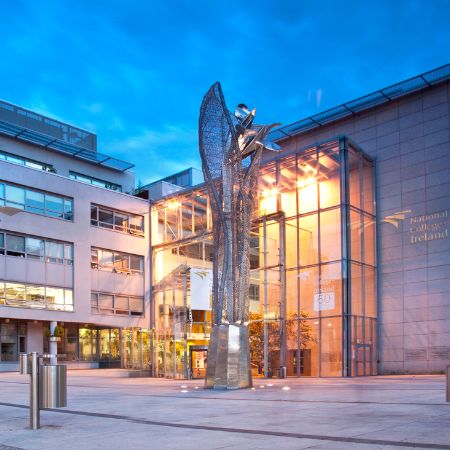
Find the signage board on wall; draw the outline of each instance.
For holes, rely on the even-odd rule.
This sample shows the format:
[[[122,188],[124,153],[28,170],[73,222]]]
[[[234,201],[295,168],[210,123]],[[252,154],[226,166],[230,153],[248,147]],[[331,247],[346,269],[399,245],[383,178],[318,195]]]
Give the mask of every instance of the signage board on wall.
[[[315,293],[313,298],[314,304],[314,311],[334,310],[335,306],[334,292],[323,292],[319,293]]]
[[[212,269],[196,268],[190,268],[190,292],[191,296],[190,308],[194,310],[211,310],[212,282]]]

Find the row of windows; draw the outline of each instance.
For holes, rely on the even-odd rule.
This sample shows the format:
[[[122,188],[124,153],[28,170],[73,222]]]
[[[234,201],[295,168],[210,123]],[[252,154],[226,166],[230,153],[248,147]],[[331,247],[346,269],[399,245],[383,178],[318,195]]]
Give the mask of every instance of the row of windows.
[[[20,283],[16,283],[0,281],[0,305],[25,308],[32,308],[65,311],[73,311],[73,293],[71,289],[67,289],[47,286],[39,286]]]
[[[67,220],[73,220],[73,200],[65,197],[19,186],[7,183],[0,183],[0,206],[7,206],[34,213]],[[144,217],[136,214],[126,213],[95,205],[91,205],[91,225],[140,236],[144,236]]]
[[[135,297],[123,295],[115,295],[107,293],[91,293],[91,312],[98,314],[107,314],[140,316],[144,314],[144,301],[143,297]]]
[[[144,220],[143,216],[121,212],[111,209],[95,205],[91,205],[91,225],[109,229],[140,236],[144,236]]]
[[[0,231],[0,255],[4,255],[35,259],[48,262],[71,265],[73,262],[73,245],[69,243],[65,243],[44,239],[3,232]],[[99,269],[124,273],[143,273],[144,259],[142,256],[95,248],[91,248],[91,267],[95,269]]]
[[[71,179],[87,183],[96,186],[105,188],[116,191],[122,192],[122,186],[118,184],[103,180],[89,176],[74,172],[70,171],[69,176]]]
[[[68,243],[64,243],[51,240],[3,232],[0,231],[0,254],[5,255],[30,258],[48,262],[71,265],[73,262],[73,245]]]
[[[114,272],[125,273],[142,273],[143,271],[144,260],[142,256],[135,255],[107,250],[92,248],[91,251],[91,267],[94,269],[100,269]]]
[[[0,159],[5,161],[26,166],[31,168],[49,172],[56,173],[56,171],[52,165],[40,162],[16,155],[5,152],[2,150],[0,150]]]
[[[8,206],[20,209],[29,212],[67,220],[72,220],[73,216],[73,200],[61,196],[18,186],[7,183],[0,183],[0,206]]]

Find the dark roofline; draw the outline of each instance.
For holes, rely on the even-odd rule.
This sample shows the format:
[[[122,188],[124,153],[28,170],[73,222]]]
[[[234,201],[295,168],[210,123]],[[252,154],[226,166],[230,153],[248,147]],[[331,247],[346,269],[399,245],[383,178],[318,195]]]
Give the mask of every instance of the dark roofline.
[[[285,126],[273,130],[270,134],[272,140],[279,141],[305,132],[344,118],[352,116],[357,113],[397,99],[412,93],[440,83],[450,79],[450,64],[445,65],[411,78],[353,100]]]

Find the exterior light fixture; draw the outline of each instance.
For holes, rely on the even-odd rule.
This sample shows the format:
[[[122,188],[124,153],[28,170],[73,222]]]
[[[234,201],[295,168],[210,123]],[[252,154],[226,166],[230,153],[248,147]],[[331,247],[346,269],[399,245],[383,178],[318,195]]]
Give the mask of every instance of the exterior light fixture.
[[[266,198],[270,197],[275,196],[278,194],[279,190],[276,188],[272,188],[272,189],[264,191],[263,190],[262,196]]]
[[[313,184],[316,182],[316,178],[313,176],[311,176],[304,179],[299,180],[297,183],[298,188],[300,188],[300,189]]]
[[[179,207],[180,206],[180,202],[176,201],[172,201],[174,202],[169,202],[167,206],[167,207],[169,210],[173,210]]]

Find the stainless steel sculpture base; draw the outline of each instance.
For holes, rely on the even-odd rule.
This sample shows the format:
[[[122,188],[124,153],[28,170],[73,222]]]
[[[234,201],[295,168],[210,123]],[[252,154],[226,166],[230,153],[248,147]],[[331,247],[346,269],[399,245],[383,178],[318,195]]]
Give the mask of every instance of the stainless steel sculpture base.
[[[252,379],[250,359],[249,340],[249,331],[246,325],[223,324],[213,326],[211,332],[208,350],[208,354],[205,387],[213,389],[233,389],[248,388],[252,386]]]

